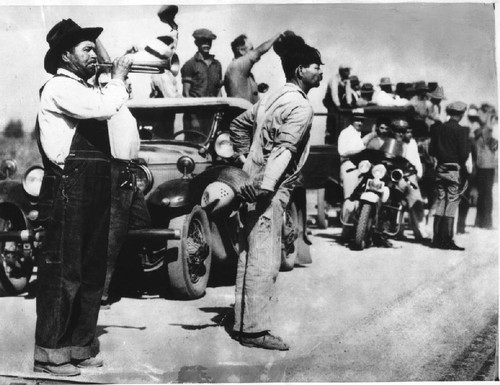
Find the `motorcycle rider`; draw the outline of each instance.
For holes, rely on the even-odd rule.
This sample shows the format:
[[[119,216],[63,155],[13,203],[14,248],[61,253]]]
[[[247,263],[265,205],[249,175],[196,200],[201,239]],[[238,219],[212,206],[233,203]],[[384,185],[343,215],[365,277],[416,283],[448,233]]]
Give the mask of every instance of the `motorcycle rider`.
[[[341,162],[340,169],[340,177],[343,189],[344,197],[344,202],[342,208],[342,216],[343,222],[349,222],[349,218],[355,208],[355,203],[349,199],[359,182],[360,173],[355,165],[349,158],[365,149],[367,145],[373,138],[377,136],[377,132],[373,131],[362,137],[361,132],[365,118],[363,113],[353,112],[351,124],[342,130],[338,138],[338,150]],[[340,240],[343,243],[348,242],[350,238],[350,234],[352,226],[343,225],[342,234]]]
[[[416,168],[416,174],[411,175],[408,179],[408,182],[401,180],[400,187],[404,189],[406,201],[408,205],[411,226],[416,240],[421,241],[428,236],[425,226],[424,219],[424,203],[418,182],[423,174],[423,167],[421,162],[417,144],[415,140],[412,136],[412,130],[406,120],[402,119],[396,119],[392,121],[390,126],[395,135],[396,139],[403,142],[403,156]]]

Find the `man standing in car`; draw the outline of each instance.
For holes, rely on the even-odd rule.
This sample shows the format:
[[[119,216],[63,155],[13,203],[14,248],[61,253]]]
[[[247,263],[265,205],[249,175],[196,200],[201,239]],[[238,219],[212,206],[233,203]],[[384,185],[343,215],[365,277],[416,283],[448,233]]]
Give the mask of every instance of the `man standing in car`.
[[[467,108],[466,104],[462,102],[455,102],[447,105],[446,112],[449,116],[449,120],[441,125],[434,125],[431,131],[430,154],[436,158],[438,163],[436,169],[436,199],[434,205],[435,210],[434,223],[433,247],[449,250],[464,250],[464,248],[456,245],[453,240],[454,230],[454,218],[458,209],[463,181],[467,177],[466,162],[470,152],[469,136],[469,129],[459,124]]]
[[[182,96],[186,97],[216,97],[221,95],[222,79],[222,67],[220,62],[210,52],[212,47],[212,43],[217,37],[212,31],[202,28],[194,31],[193,36],[198,50],[195,55],[184,64],[181,69],[181,73],[183,88]],[[199,132],[205,136],[209,133],[211,125],[212,114],[189,114],[185,113],[183,118],[184,124],[184,130],[191,130]],[[185,139],[191,141],[196,140],[200,141],[200,136],[189,133],[185,133]]]
[[[265,96],[249,110],[237,117],[231,124],[230,131],[236,154],[247,156],[242,169],[250,175],[250,182],[241,189],[240,194],[247,203],[242,210],[242,222],[244,227],[241,231],[240,256],[237,268],[234,336],[245,346],[276,350],[288,350],[289,346],[280,338],[271,334],[270,315],[271,300],[281,261],[281,237],[283,213],[290,200],[290,195],[309,152],[309,141],[313,115],[313,109],[307,97],[309,90],[319,86],[322,76],[320,52],[306,44],[302,38],[289,31],[273,45],[280,58],[287,82],[283,87]]]
[[[80,368],[102,367],[103,361],[91,355],[91,345],[94,340],[102,291],[105,277],[110,201],[110,147],[106,120],[115,115],[129,98],[125,81],[133,60],[126,56],[116,59],[113,63],[110,82],[101,89],[94,88],[86,82],[95,74],[98,61],[98,47],[95,43],[103,28],[82,28],[70,19],[65,19],[55,25],[46,36],[50,47],[45,57],[44,65],[47,72],[54,75],[42,89],[36,131],[45,171],[39,198],[39,219],[43,224],[46,232],[38,264],[37,315],[34,360],[34,371],[47,373],[58,376],[72,376],[80,374]]]
[[[231,47],[234,54],[234,58],[227,68],[225,75],[224,84],[227,96],[232,97],[239,97],[247,100],[253,104],[259,100],[259,95],[258,86],[251,71],[255,63],[260,60],[261,56],[268,52],[274,43],[282,34],[277,34],[254,49],[252,44],[246,35],[242,34],[231,43]]]

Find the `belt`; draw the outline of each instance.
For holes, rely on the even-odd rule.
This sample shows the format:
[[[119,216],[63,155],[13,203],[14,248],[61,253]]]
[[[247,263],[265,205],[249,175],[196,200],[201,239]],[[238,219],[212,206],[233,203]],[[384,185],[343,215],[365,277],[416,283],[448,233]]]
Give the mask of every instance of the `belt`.
[[[128,166],[139,165],[140,163],[138,159],[128,159],[112,158],[112,161]]]

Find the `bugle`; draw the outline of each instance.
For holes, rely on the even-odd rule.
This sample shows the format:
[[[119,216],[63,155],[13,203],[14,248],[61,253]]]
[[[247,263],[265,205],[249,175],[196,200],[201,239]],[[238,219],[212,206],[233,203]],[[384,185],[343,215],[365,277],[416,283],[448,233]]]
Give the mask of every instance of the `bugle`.
[[[157,74],[163,73],[165,70],[170,68],[170,61],[156,61],[154,62],[148,62],[134,63],[131,67],[129,72],[132,73]],[[107,70],[111,69],[113,64],[109,62],[97,63],[97,66],[101,69]]]

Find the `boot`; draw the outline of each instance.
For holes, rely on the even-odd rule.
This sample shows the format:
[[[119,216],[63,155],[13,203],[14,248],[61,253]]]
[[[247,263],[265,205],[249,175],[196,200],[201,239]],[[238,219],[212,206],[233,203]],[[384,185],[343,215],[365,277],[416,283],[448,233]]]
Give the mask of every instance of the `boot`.
[[[444,217],[436,215],[434,217],[433,228],[433,232],[432,247],[437,248],[442,248],[443,242],[442,224]]]
[[[443,242],[444,249],[462,251],[466,249],[455,244],[453,239],[454,233],[454,217],[443,217],[446,228],[446,236],[444,244]]]

